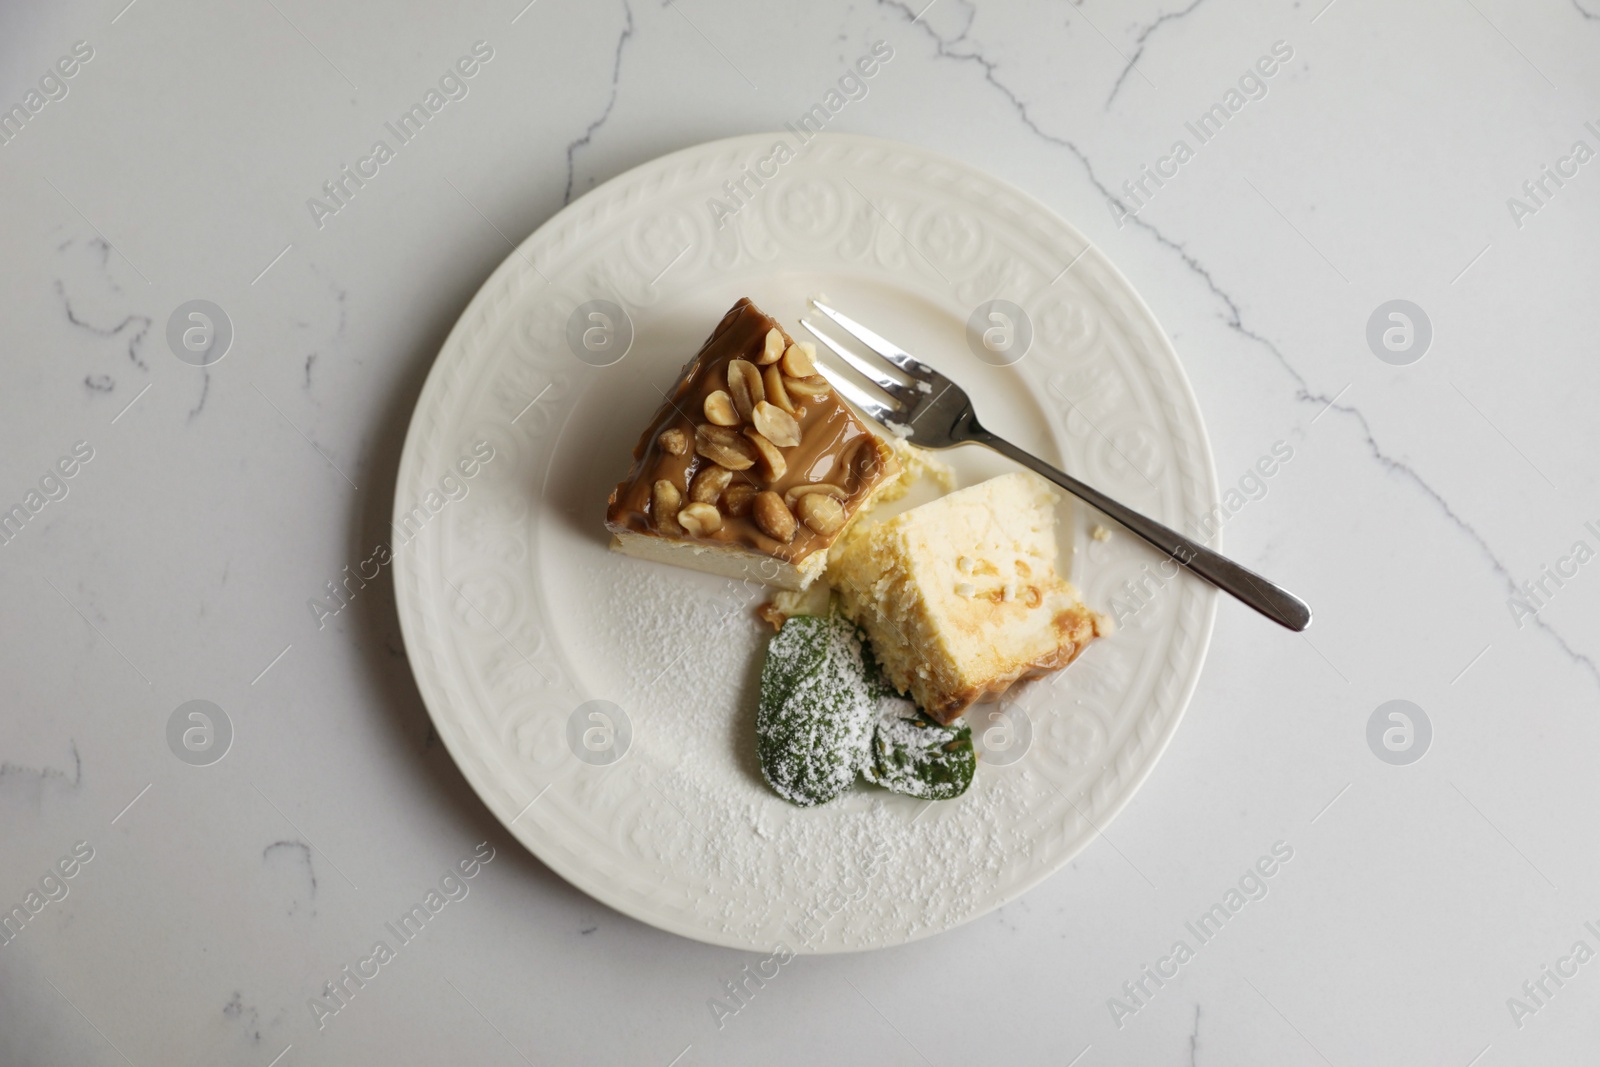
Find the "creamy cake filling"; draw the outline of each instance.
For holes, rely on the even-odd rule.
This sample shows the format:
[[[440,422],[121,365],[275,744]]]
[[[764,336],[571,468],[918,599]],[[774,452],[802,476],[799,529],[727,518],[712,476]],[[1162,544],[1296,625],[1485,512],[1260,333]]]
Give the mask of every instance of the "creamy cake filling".
[[[827,580],[840,594],[845,612],[867,631],[876,657],[891,682],[940,723],[950,723],[976,701],[1001,694],[1018,681],[1067,666],[1095,637],[1110,631],[1110,621],[1083,606],[1074,588],[1056,571],[1055,492],[1036,475],[1017,471],[962,489],[882,522],[855,530],[836,552]]]

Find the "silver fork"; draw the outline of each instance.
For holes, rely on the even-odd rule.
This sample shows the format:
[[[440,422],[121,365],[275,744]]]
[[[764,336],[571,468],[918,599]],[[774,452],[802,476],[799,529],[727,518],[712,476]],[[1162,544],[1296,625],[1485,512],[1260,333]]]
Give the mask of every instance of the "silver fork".
[[[969,442],[986,445],[1046,478],[1113,519],[1208,582],[1291,631],[1303,631],[1311,622],[1311,611],[1301,599],[1229,559],[1144,516],[981,427],[967,395],[959,386],[878,334],[832,308],[813,300],[812,306],[911,381],[906,383],[883,367],[849,350],[805,320],[801,323],[831,351],[879,387],[889,400],[877,398],[825,365],[818,367],[838,390],[887,428],[923,448],[942,449]]]

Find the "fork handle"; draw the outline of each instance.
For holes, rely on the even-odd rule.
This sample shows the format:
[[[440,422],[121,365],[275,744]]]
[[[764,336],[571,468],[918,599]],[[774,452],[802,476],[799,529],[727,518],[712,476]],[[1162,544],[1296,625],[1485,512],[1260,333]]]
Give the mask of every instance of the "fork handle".
[[[1299,598],[1246,568],[1125,506],[1011,443],[985,430],[976,430],[968,439],[984,444],[1039,474],[1113,519],[1199,576],[1268,618],[1295,632],[1304,631],[1312,621],[1309,607]]]

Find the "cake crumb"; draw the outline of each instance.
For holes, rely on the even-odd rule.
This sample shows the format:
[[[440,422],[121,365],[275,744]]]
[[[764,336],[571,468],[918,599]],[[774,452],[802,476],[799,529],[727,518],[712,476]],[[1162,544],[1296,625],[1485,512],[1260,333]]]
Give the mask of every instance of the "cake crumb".
[[[1091,535],[1092,539],[1098,542],[1106,542],[1110,540],[1111,536],[1111,532],[1108,528],[1101,524],[1097,524],[1092,528]]]
[[[945,493],[953,492],[956,487],[955,473],[952,467],[929,451],[911,444],[899,436],[891,436],[883,439],[900,463],[901,470],[897,478],[885,483],[875,503],[888,503],[903,497],[920,478],[927,477]]]

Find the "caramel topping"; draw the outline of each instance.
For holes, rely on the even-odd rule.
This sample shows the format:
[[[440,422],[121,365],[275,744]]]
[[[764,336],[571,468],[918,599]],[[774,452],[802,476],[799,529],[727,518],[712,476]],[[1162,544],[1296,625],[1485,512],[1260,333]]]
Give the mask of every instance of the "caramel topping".
[[[823,535],[802,523],[786,543],[765,533],[746,507],[730,507],[719,527],[698,533],[667,527],[652,517],[652,486],[663,480],[675,486],[690,487],[699,473],[714,464],[697,448],[674,452],[662,446],[663,435],[672,442],[697,439],[708,444],[707,432],[722,429],[706,425],[708,398],[733,385],[735,408],[750,406],[752,415],[764,389],[763,375],[754,371],[769,351],[769,333],[776,331],[786,353],[794,343],[781,327],[747,299],[741,299],[723,318],[698,354],[685,366],[668,401],[657,412],[634,448],[632,469],[610,496],[607,528],[752,549],[794,564],[833,543],[838,527]],[[828,497],[837,497],[846,518],[853,516],[875,487],[899,469],[892,452],[863,426],[853,412],[826,387],[820,395],[790,394],[799,443],[781,449],[782,465],[763,461],[732,472],[729,501],[756,493],[771,490],[781,499],[793,489],[817,483],[832,486]],[[762,422],[783,425],[781,435],[787,441],[788,419],[777,420],[770,406],[762,406]],[[779,451],[763,437],[760,443]],[[769,376],[777,366],[763,368]]]

